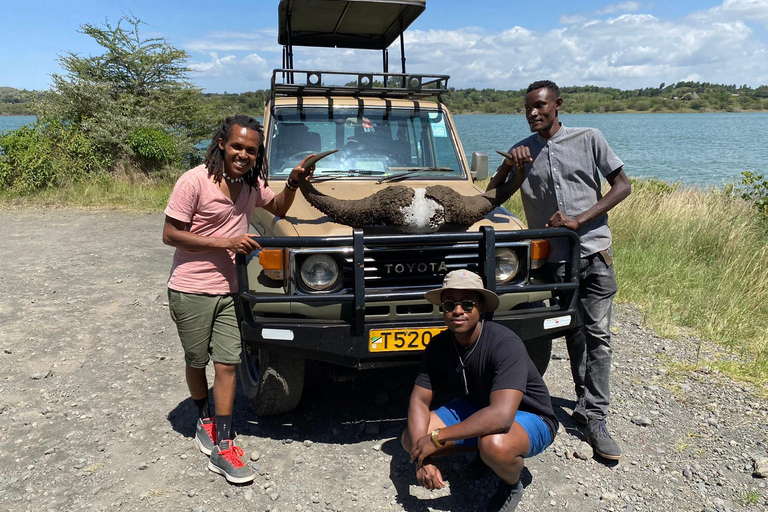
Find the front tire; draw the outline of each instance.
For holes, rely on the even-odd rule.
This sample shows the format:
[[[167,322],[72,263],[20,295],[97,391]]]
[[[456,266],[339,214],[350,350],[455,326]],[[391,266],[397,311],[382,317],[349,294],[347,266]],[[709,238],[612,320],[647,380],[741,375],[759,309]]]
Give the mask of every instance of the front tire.
[[[239,369],[240,378],[244,393],[255,413],[259,416],[271,416],[288,412],[296,408],[300,400],[303,390],[305,370],[305,359],[291,356],[270,350],[260,349],[243,344]]]

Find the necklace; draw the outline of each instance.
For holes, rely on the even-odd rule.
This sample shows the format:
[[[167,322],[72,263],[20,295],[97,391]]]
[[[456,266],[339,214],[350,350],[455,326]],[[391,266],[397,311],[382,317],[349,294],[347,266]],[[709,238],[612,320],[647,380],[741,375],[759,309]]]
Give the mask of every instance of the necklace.
[[[223,177],[228,181],[231,183],[236,183],[244,181],[242,176],[237,178],[231,178],[225,173],[227,172],[223,172]]]
[[[454,344],[453,344],[456,351],[459,362],[459,366],[456,367],[457,373],[462,373],[463,383],[464,383],[465,395],[469,395],[468,383],[465,370],[466,366],[466,362],[480,343],[483,328],[483,324],[481,321],[480,326],[480,331],[477,339],[469,351],[462,360],[462,358],[460,354],[458,349],[455,334],[451,333],[453,338]]]

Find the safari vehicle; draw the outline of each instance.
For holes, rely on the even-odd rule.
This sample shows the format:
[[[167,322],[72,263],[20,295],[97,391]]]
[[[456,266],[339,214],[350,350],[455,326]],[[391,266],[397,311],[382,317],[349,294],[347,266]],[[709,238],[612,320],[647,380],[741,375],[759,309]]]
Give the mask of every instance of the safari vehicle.
[[[487,155],[474,154],[470,170],[452,119],[441,98],[448,90],[448,75],[406,74],[402,33],[425,8],[425,0],[282,0],[279,5],[279,41],[284,47],[284,68],[273,72],[271,94],[264,115],[265,141],[269,162],[269,180],[273,187],[282,187],[294,165],[308,154],[339,150],[317,162],[311,188],[350,215],[344,223],[313,206],[310,195],[298,193],[288,215],[280,219],[259,208],[251,216],[251,232],[259,234],[260,252],[237,258],[243,351],[240,375],[244,391],[259,416],[286,412],[296,407],[302,394],[306,358],[362,370],[385,366],[414,364],[431,337],[444,328],[441,311],[423,298],[426,291],[441,286],[445,273],[464,267],[481,274],[487,287],[501,296],[501,308],[486,316],[512,329],[523,339],[536,365],[543,374],[550,358],[551,340],[573,325],[578,273],[573,271],[566,283],[553,284],[544,267],[550,244],[542,238],[564,237],[578,263],[579,240],[569,229],[529,230],[507,210],[500,206],[467,225],[442,223],[422,214],[430,208],[418,190],[441,184],[462,197],[476,197],[483,192],[473,181],[488,177]],[[383,73],[294,70],[293,47],[298,45],[382,50]],[[382,211],[396,212],[399,207],[376,194],[395,186],[412,189],[415,204],[400,225],[365,225]],[[402,73],[389,73],[387,48],[400,38]]]

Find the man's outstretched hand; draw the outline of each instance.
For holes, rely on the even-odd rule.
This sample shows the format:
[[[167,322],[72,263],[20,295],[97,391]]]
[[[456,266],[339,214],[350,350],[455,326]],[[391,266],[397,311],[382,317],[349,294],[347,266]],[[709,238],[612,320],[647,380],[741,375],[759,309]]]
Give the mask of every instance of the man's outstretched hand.
[[[430,458],[425,459],[423,464],[417,464],[416,477],[419,483],[428,490],[442,489],[445,485],[440,471],[432,462]]]

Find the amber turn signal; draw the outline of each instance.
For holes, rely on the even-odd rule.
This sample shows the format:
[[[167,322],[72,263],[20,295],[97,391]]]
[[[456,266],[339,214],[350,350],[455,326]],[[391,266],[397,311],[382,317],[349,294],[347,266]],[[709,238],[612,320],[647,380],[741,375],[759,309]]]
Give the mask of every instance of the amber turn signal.
[[[259,262],[263,269],[268,270],[283,270],[283,249],[264,249],[259,254]]]
[[[545,240],[533,240],[531,243],[531,265],[533,269],[541,268],[546,262],[549,252],[550,247],[548,242]]]

